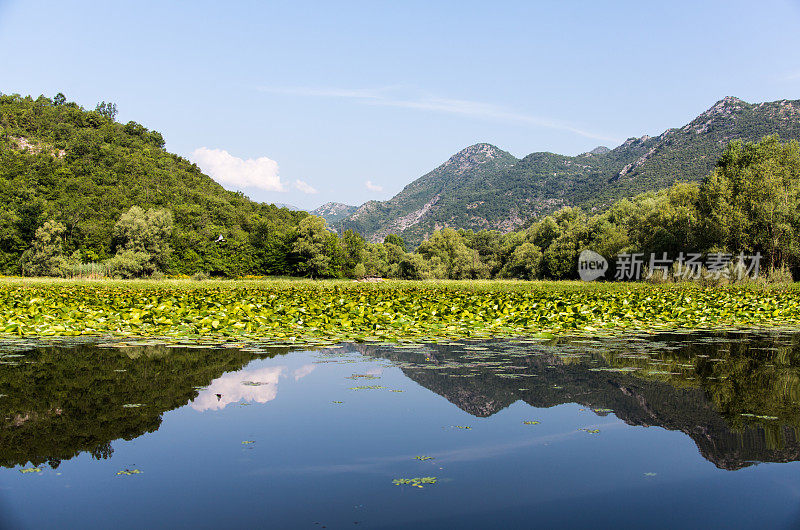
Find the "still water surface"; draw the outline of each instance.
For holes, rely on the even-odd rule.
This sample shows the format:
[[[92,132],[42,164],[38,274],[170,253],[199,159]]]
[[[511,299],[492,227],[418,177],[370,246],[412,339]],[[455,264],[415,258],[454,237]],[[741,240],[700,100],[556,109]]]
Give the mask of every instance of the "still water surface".
[[[547,527],[798,527],[800,521],[800,334],[737,333],[656,335],[610,340],[494,341],[409,346],[350,344],[310,351],[234,345],[138,343],[3,342],[0,346],[0,527],[5,528],[358,528],[407,527],[436,528]],[[395,479],[436,477],[434,484],[394,484]]]

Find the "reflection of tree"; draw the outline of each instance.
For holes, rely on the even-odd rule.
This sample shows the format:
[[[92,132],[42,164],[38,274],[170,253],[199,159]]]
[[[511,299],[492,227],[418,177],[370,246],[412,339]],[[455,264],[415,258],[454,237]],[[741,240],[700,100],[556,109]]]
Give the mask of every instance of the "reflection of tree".
[[[162,413],[184,405],[199,395],[196,387],[204,386],[225,372],[238,370],[253,358],[253,354],[230,348],[197,348],[167,347],[162,345],[119,348],[107,348],[94,345],[82,345],[66,348],[47,347],[31,351],[16,365],[0,365],[0,394],[6,394],[0,401],[0,466],[10,467],[30,462],[36,466],[47,461],[53,468],[84,451],[99,459],[108,458],[114,452],[110,443],[118,438],[130,440],[160,427]],[[141,407],[123,407],[127,404],[141,404]],[[284,348],[273,353],[286,353]]]
[[[361,345],[353,346],[366,354],[393,359],[411,379],[439,394],[469,413],[481,417],[490,416],[520,399],[535,407],[548,407],[573,402],[595,409],[611,409],[622,420],[632,425],[655,426],[684,432],[694,440],[703,456],[721,468],[738,469],[756,461],[782,462],[800,460],[800,417],[796,405],[800,391],[796,383],[800,372],[800,337],[785,335],[694,334],[690,335],[660,336],[656,338],[594,342],[562,339],[545,344],[524,346],[498,342],[490,344],[491,350],[482,354],[463,350],[460,346],[431,345],[425,353]]]

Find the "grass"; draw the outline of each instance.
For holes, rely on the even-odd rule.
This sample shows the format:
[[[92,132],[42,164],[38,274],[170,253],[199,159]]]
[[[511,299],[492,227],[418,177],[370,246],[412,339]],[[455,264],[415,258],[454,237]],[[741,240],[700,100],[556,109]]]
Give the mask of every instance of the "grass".
[[[632,330],[658,330],[675,328],[796,327],[800,324],[800,290],[795,286],[736,286],[709,288],[678,284],[493,281],[391,281],[367,284],[343,280],[316,281],[291,279],[244,280],[73,280],[0,278],[0,334],[21,336],[96,335],[255,340],[279,343],[406,340],[413,341],[510,336],[546,336],[557,333],[617,334]]]

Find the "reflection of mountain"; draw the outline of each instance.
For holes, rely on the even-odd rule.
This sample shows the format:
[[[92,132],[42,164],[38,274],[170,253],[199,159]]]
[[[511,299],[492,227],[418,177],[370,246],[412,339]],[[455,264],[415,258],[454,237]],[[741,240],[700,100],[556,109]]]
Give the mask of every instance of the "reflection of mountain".
[[[199,396],[196,387],[203,387],[226,372],[237,371],[254,358],[253,353],[229,348],[191,348],[157,345],[110,348],[93,345],[81,345],[64,348],[46,347],[33,350],[21,358],[14,358],[19,364],[0,364],[0,411],[0,466],[10,467],[30,462],[36,465],[47,462],[55,468],[61,460],[72,458],[82,452],[89,452],[97,458],[107,458],[112,453],[111,442],[120,438],[128,440],[159,429],[162,413],[184,405]],[[285,348],[270,353],[285,353]]]
[[[800,350],[794,337],[778,338],[707,340],[702,342],[666,342],[606,343],[600,347],[582,344],[534,345],[525,346],[495,343],[485,352],[466,351],[459,346],[430,345],[424,353],[363,345],[352,346],[368,355],[391,359],[400,365],[406,376],[447,399],[468,413],[480,417],[490,416],[517,401],[544,408],[567,403],[577,403],[593,409],[609,409],[629,425],[654,426],[683,432],[694,440],[701,454],[720,468],[739,469],[755,461],[780,462],[800,460],[800,418],[794,404],[793,413],[787,413],[787,404],[793,404],[798,389],[785,381],[795,381],[800,369]],[[744,412],[773,417],[778,420],[743,416]],[[636,363],[662,368],[650,373]],[[683,371],[664,373],[676,365],[683,366]]]

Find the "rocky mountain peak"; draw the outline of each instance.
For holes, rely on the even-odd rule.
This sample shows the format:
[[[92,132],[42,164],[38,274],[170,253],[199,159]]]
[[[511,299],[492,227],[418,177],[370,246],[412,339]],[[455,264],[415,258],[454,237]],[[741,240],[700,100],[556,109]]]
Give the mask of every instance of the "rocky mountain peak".
[[[611,151],[612,150],[605,146],[599,146],[585,153],[584,154],[588,156],[598,155],[602,155],[607,153]]]
[[[462,150],[457,153],[441,166],[442,169],[454,170],[457,174],[461,174],[468,170],[476,165],[488,162],[500,156],[502,152],[499,148],[487,143],[478,143]]]

